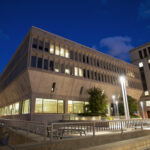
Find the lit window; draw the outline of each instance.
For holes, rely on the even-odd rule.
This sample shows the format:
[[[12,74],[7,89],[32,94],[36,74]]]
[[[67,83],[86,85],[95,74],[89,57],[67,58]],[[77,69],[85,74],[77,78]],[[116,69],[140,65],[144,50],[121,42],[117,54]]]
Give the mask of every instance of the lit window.
[[[74,67],[74,75],[77,76],[78,76],[78,68],[76,67]]]
[[[69,52],[67,48],[65,51],[65,57],[68,58],[69,58]]]
[[[150,58],[148,61],[149,65],[150,63]]]
[[[68,74],[70,74],[70,70],[69,69],[65,69],[65,73]]]
[[[64,48],[61,48],[60,51],[60,56],[63,56],[64,58]]]
[[[83,77],[83,71],[80,67],[79,69],[79,76],[82,77]]]
[[[146,101],[146,106],[150,106],[150,101]]]
[[[12,114],[14,115],[19,114],[19,102],[18,102],[12,105]]]
[[[145,91],[144,93],[146,97],[147,96],[149,95],[149,91]]]
[[[47,99],[43,99],[43,113],[57,113],[57,100]]]
[[[54,54],[54,44],[51,43],[50,46],[50,50],[49,50],[51,54]]]
[[[22,114],[28,114],[30,111],[30,100],[28,99],[26,100],[24,100],[22,106]]]
[[[60,55],[60,53],[59,46],[56,46],[55,53],[56,55]]]
[[[64,101],[62,100],[58,100],[58,113],[64,113]]]
[[[141,61],[139,64],[139,67],[143,67],[143,63]]]
[[[59,72],[59,69],[57,68],[55,68],[55,72]]]
[[[59,63],[55,63],[55,72],[59,72]]]
[[[43,109],[42,111],[42,104],[43,102],[41,98],[36,98],[35,107],[35,113],[42,113]]]

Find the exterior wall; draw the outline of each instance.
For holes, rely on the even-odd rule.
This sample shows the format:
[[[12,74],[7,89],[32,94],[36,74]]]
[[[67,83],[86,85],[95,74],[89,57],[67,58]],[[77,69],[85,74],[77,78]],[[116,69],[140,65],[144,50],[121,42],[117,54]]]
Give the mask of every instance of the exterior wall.
[[[19,48],[14,56],[3,73],[0,78],[0,108],[15,102],[20,102],[22,107],[22,101],[26,99],[30,99],[30,115],[25,115],[11,116],[16,118],[18,117],[24,119],[39,120],[43,120],[49,117],[50,120],[61,120],[64,114],[35,114],[35,102],[36,98],[57,99],[64,100],[64,113],[67,114],[68,112],[68,100],[83,101],[87,101],[88,97],[87,90],[93,87],[97,87],[104,91],[110,104],[112,101],[112,95],[116,95],[117,99],[122,95],[119,80],[120,75],[126,75],[127,85],[127,94],[139,100],[142,93],[142,87],[138,68],[135,66],[97,51],[61,37],[55,35],[34,27],[32,27],[24,41],[22,43],[23,47],[19,47]],[[66,58],[61,56],[58,56],[54,54],[50,54],[49,47],[47,53],[45,50],[46,46],[44,45],[47,43],[57,45],[59,46],[59,50],[62,47],[69,50],[69,55],[71,55],[71,51],[74,53],[73,57]],[[56,62],[60,65],[59,69],[62,70],[61,65],[63,64],[64,68],[69,66],[70,74],[61,71],[59,72],[55,72]],[[42,62],[41,68],[38,68],[38,62],[36,58],[35,67],[31,66],[32,62],[32,56],[34,56],[37,58],[41,58]],[[74,71],[74,67],[79,67],[83,72],[85,69],[85,74],[80,76],[76,76]],[[44,59],[48,60],[48,68],[44,70]],[[50,70],[50,61],[54,61],[54,70]],[[56,87],[54,92],[51,93],[52,85],[55,81]],[[37,41],[37,48],[33,47],[33,41],[36,37]],[[40,50],[39,48],[41,40],[43,42],[43,46]],[[82,86],[84,91],[80,94]],[[10,76],[5,74],[10,71]],[[83,56],[82,57],[80,61],[79,55]],[[56,47],[54,47],[54,52],[55,54]],[[16,75],[12,76],[11,72]],[[87,76],[89,70],[89,78]],[[20,115],[22,108],[20,108]],[[83,57],[86,59],[84,61]]]
[[[149,94],[150,94],[150,78],[149,79],[150,75],[150,61],[149,63],[150,57],[150,42],[147,43],[136,48],[131,50],[130,52],[130,56],[131,62],[135,65],[139,67],[140,70],[139,63],[143,63],[143,67],[146,81],[147,86],[147,90],[145,90],[149,92]],[[142,100],[144,102],[144,106],[145,116],[148,117],[147,111],[150,111],[150,106],[146,106],[146,101],[150,101],[150,96],[148,95],[145,95],[145,91],[144,89],[141,99],[141,102]],[[139,52],[140,50],[141,52],[141,54],[143,58],[140,57]],[[144,50],[145,49],[147,56],[145,55]],[[142,77],[141,80],[143,80]]]

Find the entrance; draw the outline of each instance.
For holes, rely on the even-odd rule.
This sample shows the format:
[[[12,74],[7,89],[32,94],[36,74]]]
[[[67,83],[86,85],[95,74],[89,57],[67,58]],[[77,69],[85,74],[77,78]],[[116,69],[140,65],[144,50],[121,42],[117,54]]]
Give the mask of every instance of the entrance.
[[[150,118],[150,111],[147,111],[148,118]]]

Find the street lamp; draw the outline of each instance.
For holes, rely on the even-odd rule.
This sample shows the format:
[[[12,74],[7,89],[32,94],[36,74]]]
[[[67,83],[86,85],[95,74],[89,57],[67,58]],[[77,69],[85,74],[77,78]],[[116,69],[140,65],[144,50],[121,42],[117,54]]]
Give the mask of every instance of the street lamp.
[[[117,116],[116,109],[115,96],[116,95],[112,95],[113,104],[114,108],[114,112],[115,116]]]
[[[127,95],[126,90],[125,77],[124,76],[120,76],[120,80],[122,92],[123,98],[124,108],[126,120],[129,120],[130,118],[128,104]]]
[[[144,109],[144,105],[142,101],[140,103],[142,111],[143,119],[145,119]]]

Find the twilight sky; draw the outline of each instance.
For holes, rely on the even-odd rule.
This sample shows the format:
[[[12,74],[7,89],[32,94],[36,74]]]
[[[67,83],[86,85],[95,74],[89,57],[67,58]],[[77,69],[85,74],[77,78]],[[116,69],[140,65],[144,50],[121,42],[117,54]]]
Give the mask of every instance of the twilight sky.
[[[128,50],[145,43],[150,41],[150,0],[0,0],[0,43],[1,47],[0,49],[1,53],[0,58],[0,74],[4,69],[31,26],[35,26],[64,37],[82,44],[113,56],[124,60],[130,62],[129,57]]]

